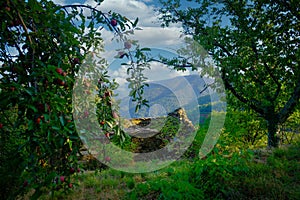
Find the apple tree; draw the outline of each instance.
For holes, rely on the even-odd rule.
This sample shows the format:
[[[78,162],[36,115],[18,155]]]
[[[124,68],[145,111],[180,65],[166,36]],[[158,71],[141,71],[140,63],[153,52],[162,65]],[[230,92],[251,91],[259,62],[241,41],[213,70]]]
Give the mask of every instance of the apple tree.
[[[163,6],[160,10],[163,22],[162,26],[167,26],[171,23],[182,23],[185,34],[192,36],[194,40],[204,47],[212,57],[215,65],[219,70],[226,89],[228,93],[228,100],[235,108],[242,109],[250,109],[267,122],[268,136],[268,147],[276,147],[278,144],[278,139],[276,133],[280,124],[284,123],[293,112],[299,103],[300,93],[300,70],[299,66],[300,20],[298,1],[288,0],[280,0],[276,1],[266,0],[262,1],[254,0],[225,0],[221,1],[215,0],[189,0],[181,5],[181,0],[168,0],[163,2]],[[189,52],[185,56],[190,57]]]
[[[121,37],[121,33],[128,29],[133,29],[137,23],[137,19],[134,23],[117,13],[103,13],[95,7],[84,5],[57,5],[48,0],[3,0],[0,4],[0,16],[1,20],[0,35],[0,135],[0,151],[1,199],[14,199],[19,195],[33,191],[31,198],[36,200],[44,191],[67,190],[73,187],[73,176],[80,172],[80,167],[77,162],[78,153],[82,143],[75,129],[72,102],[72,91],[80,66],[85,63],[85,58],[97,50],[102,50],[103,44],[100,29],[107,28]],[[122,37],[121,40],[128,51],[133,45]],[[109,92],[112,88],[107,87],[98,92],[110,97]],[[107,101],[102,109],[110,110],[110,101]],[[106,77],[105,82],[110,84],[110,78]],[[95,0],[99,6],[102,0]],[[83,118],[86,116],[77,116]]]

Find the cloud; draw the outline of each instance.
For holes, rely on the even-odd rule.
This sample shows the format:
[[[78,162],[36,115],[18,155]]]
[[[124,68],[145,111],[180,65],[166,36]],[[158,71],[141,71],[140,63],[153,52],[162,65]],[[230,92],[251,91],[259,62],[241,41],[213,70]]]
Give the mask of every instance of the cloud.
[[[107,12],[112,11],[125,16],[131,20],[135,20],[138,16],[139,20],[138,26],[143,28],[143,30],[135,30],[134,35],[130,35],[128,39],[138,40],[141,47],[148,47],[173,51],[183,44],[183,38],[180,38],[182,28],[178,25],[165,28],[161,28],[158,22],[158,13],[154,10],[157,9],[153,3],[151,5],[152,0],[105,0],[97,9],[107,13]],[[102,28],[101,33],[105,46],[105,52],[101,53],[101,57],[107,58],[109,64],[115,60],[114,56],[117,55],[117,49],[121,49],[124,47],[123,43],[111,39],[115,36],[113,32]],[[149,80],[154,81],[172,78],[176,76],[184,75],[188,75],[190,72],[181,73],[170,69],[160,63],[152,62],[151,65],[151,70],[146,71],[146,76],[148,76]],[[124,85],[126,82],[127,75],[125,66],[121,66],[111,72],[113,78],[115,78],[120,85]],[[92,6],[96,6],[96,2],[93,0],[88,0],[84,3]],[[61,0],[55,0],[58,2],[66,2],[73,3],[79,1]]]
[[[151,69],[148,69],[144,71],[144,75],[148,78],[147,82],[152,82],[171,79],[178,76],[186,76],[192,74],[192,72],[190,71],[184,71],[186,72],[172,70],[165,65],[161,63],[155,62],[151,62],[150,64]],[[116,81],[119,85],[118,89],[116,91],[119,95],[120,99],[121,98],[128,96],[129,92],[127,79],[130,75],[127,75],[127,67],[122,65],[120,67],[114,68],[109,68],[109,75],[116,80]]]
[[[165,28],[164,29],[159,27],[147,27],[140,31],[136,31],[134,37],[138,40],[141,45],[146,45],[144,46],[150,45],[153,47],[167,47],[176,46],[182,43],[184,41],[180,39],[181,31],[183,29],[175,27]]]
[[[157,15],[158,15],[154,10],[154,6],[150,6],[146,4],[142,1],[134,0],[106,0],[97,8],[103,12],[108,13],[106,12],[112,11],[120,14],[127,17],[127,18],[131,20],[134,20],[138,17],[143,20],[140,21],[140,26],[153,26],[154,24],[153,22],[157,21]],[[92,0],[87,0],[85,3],[94,6],[97,4]]]
[[[66,1],[68,0],[52,0],[55,4],[64,5],[68,3]]]
[[[186,72],[171,70],[168,66],[158,62],[151,62],[151,69],[149,69],[145,70],[145,76],[149,78],[147,79],[151,82],[156,81],[165,80],[173,78],[177,76],[185,76],[190,74],[190,71],[184,71]]]

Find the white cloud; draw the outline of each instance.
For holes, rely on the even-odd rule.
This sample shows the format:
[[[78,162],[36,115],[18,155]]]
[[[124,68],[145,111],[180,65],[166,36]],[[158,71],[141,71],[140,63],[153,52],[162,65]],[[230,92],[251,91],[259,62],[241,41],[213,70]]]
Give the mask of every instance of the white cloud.
[[[62,5],[66,4],[66,0],[51,0],[56,4]]]
[[[165,28],[164,29],[159,27],[145,27],[144,30],[139,31],[135,31],[135,35],[134,36],[139,42],[142,45],[148,46],[149,45],[162,48],[163,47],[167,47],[176,46],[183,42],[180,38],[181,32],[182,29],[180,28],[175,27]]]
[[[177,76],[185,76],[190,74],[190,71],[184,71],[186,72],[172,70],[165,65],[161,63],[157,62],[151,62],[151,69],[145,70],[145,76],[148,77],[148,78],[150,82],[154,81],[165,80],[173,78]]]
[[[118,13],[125,16],[131,20],[135,20],[138,16],[139,20],[138,26],[143,28],[143,30],[135,30],[135,34],[128,37],[133,40],[138,40],[141,47],[147,47],[159,49],[170,50],[170,51],[176,49],[183,44],[183,39],[180,37],[182,28],[178,25],[166,28],[161,28],[158,22],[158,14],[155,10],[155,7],[145,3],[154,2],[151,0],[104,0],[104,2],[96,8],[106,13],[110,11]],[[151,81],[155,81],[169,79],[176,76],[189,75],[189,71],[183,73],[167,68],[167,66],[157,62],[151,62],[151,70],[147,70],[145,74],[149,79]],[[116,50],[123,48],[123,43],[119,43],[115,40],[111,41],[115,34],[109,30],[101,29],[102,38],[104,39],[105,49],[101,56],[107,59],[109,64],[115,60],[114,56],[118,54]],[[127,74],[126,72],[127,68],[125,66],[121,66],[110,71],[110,73],[120,85],[120,90],[125,90]],[[84,3],[92,6],[96,6],[95,0],[88,0]],[[60,2],[64,2],[64,0],[56,0]],[[65,0],[72,3],[77,1],[72,1]]]
[[[146,5],[143,1],[133,0],[106,0],[97,8],[102,11],[106,13],[110,11],[118,13],[125,16],[131,20],[135,20],[138,16],[141,20],[140,21],[140,26],[154,26],[153,22],[157,21],[156,13],[154,12],[154,8],[155,7]],[[85,3],[94,6],[97,4],[92,0],[87,0]]]

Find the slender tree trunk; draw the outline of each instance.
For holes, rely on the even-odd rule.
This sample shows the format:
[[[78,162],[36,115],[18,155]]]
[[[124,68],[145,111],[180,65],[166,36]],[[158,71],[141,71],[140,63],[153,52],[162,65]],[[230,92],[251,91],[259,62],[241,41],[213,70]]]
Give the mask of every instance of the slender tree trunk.
[[[268,136],[268,147],[270,148],[274,147],[278,147],[278,137],[276,135],[278,127],[278,123],[277,121],[273,119],[269,119],[270,120],[267,120]]]

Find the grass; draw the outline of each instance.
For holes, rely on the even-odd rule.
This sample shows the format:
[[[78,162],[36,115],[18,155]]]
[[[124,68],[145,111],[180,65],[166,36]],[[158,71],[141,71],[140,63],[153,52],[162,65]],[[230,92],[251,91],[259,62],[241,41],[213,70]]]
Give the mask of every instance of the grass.
[[[183,159],[176,162],[162,170],[143,174],[131,174],[109,169],[99,172],[86,172],[78,175],[78,185],[75,185],[73,190],[67,193],[55,192],[52,198],[49,194],[45,194],[41,199],[83,199],[150,199],[244,199],[300,199],[300,144],[285,148],[279,148],[270,153],[267,158],[261,157],[267,162],[256,162],[259,157],[258,153],[244,152],[248,155],[240,154],[235,154],[230,158],[224,157],[218,154],[212,153],[204,160],[196,160],[190,161]]]
[[[206,127],[202,126],[199,130],[189,151],[183,158],[160,170],[149,173],[139,173],[133,174],[109,169],[98,171],[80,173],[75,181],[74,187],[66,193],[60,191],[56,191],[52,194],[44,194],[41,199],[48,200],[52,199],[57,200],[63,199],[70,200],[77,199],[75,200],[120,199],[126,200],[137,199],[149,200],[156,199],[193,199],[197,200],[206,199],[272,199],[276,200],[293,199],[300,199],[300,142],[293,145],[280,147],[271,151],[263,150],[242,150],[240,146],[227,146],[222,141],[228,138],[221,138],[211,153],[202,159],[196,158],[191,158],[190,155],[199,154],[197,150],[201,145],[206,132]],[[227,148],[236,150],[227,153]]]

